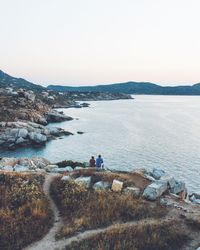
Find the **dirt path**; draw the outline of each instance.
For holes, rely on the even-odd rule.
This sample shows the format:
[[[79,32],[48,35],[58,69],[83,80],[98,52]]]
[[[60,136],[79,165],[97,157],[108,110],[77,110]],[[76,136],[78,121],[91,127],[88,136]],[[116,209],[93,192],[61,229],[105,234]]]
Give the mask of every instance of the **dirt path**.
[[[47,197],[49,200],[51,208],[54,214],[54,219],[53,226],[44,238],[41,239],[41,240],[34,243],[23,249],[26,250],[51,250],[56,249],[57,241],[56,243],[55,236],[56,234],[59,229],[62,225],[63,224],[62,219],[59,215],[59,212],[55,204],[50,195],[50,185],[53,179],[56,175],[54,174],[47,174],[45,177],[45,181],[43,187],[44,192]]]
[[[63,224],[62,218],[59,216],[59,212],[54,202],[50,196],[50,185],[53,179],[56,175],[57,174],[47,174],[45,178],[44,186],[43,187],[45,195],[46,195],[50,202],[50,205],[54,214],[54,221],[53,226],[50,230],[45,237],[44,237],[39,241],[34,243],[23,249],[24,250],[62,250],[66,247],[64,246],[69,246],[72,242],[76,241],[80,241],[94,235],[105,232],[110,229],[114,227],[115,227],[115,225],[111,225],[105,228],[95,229],[91,230],[87,230],[69,238],[63,239],[56,241],[55,238],[56,233],[57,233],[62,226]],[[124,223],[120,224],[121,225],[131,226],[136,225],[155,224],[153,223],[157,224],[159,220],[151,218],[147,218],[149,219],[144,219],[142,220]],[[171,221],[169,220],[174,220],[174,214],[173,214],[175,211],[170,212],[165,218],[162,219],[162,222]],[[184,250],[189,250],[195,248],[191,248],[191,245],[195,246],[197,243],[195,239],[188,248],[184,248]],[[198,238],[199,233],[196,237]]]

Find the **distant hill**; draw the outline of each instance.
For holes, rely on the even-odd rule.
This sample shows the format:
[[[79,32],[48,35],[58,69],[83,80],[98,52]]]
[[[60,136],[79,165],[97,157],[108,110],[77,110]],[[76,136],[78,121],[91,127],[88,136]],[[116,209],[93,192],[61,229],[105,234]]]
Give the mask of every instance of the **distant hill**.
[[[13,77],[7,74],[0,70],[0,88],[11,87],[15,89],[22,88],[35,91],[41,91],[46,89],[61,92],[102,92],[102,93],[106,92],[115,94],[119,93],[130,94],[165,95],[200,95],[200,83],[195,84],[191,86],[175,86],[171,87],[161,86],[153,83],[147,82],[133,82],[117,83],[104,85],[90,86],[84,86],[76,87],[68,86],[54,85],[50,85],[46,88],[41,86],[42,85],[37,85],[26,80],[25,79]]]
[[[42,91],[40,90],[46,89],[40,85],[37,85],[26,80],[21,78],[16,78],[9,75],[0,70],[0,88],[12,87],[14,89],[22,88],[25,89],[37,91]]]
[[[66,86],[54,85],[50,85],[47,87],[49,90],[60,91],[64,91],[62,92],[69,91],[89,92],[87,91],[96,92],[106,92],[115,93],[136,94],[143,94],[152,95],[150,94],[159,95],[200,95],[200,83],[190,86],[181,86],[165,87],[155,84],[148,82],[126,82],[124,83],[120,83],[103,85],[91,86],[84,86],[76,87]]]

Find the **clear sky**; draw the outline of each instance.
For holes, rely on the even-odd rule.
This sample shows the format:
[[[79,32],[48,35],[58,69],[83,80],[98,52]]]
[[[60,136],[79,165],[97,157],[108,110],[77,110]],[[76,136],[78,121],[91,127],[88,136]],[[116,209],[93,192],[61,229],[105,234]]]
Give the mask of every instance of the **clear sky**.
[[[79,85],[131,81],[149,81],[166,85],[188,84],[200,82],[200,0],[0,0],[0,69],[14,76],[21,77],[36,83],[45,84]]]

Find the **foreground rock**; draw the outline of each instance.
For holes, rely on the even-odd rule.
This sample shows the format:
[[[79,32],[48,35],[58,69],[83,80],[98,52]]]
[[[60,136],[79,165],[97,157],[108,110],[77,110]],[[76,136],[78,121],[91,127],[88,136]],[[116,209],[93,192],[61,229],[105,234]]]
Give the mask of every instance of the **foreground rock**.
[[[70,135],[71,133],[64,130],[60,128],[53,127],[49,128],[39,124],[31,122],[23,122],[20,121],[16,122],[0,122],[0,148],[3,149],[14,149],[18,147],[22,147],[34,145],[40,146],[46,144],[46,142],[57,137],[65,135]]]
[[[156,200],[158,197],[162,196],[163,193],[167,191],[168,185],[167,187],[167,182],[161,181],[157,181],[155,182],[154,182],[145,188],[147,189],[144,190],[143,197],[145,198],[152,201]]]

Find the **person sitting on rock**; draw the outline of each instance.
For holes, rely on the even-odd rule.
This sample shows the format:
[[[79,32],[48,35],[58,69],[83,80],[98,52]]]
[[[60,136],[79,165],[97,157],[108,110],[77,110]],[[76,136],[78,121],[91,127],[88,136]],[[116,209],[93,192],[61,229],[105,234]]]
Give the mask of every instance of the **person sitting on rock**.
[[[95,166],[95,161],[94,156],[91,156],[91,158],[89,162],[89,166],[94,168]]]
[[[100,154],[96,160],[96,167],[97,169],[101,169],[103,166],[103,160]]]

